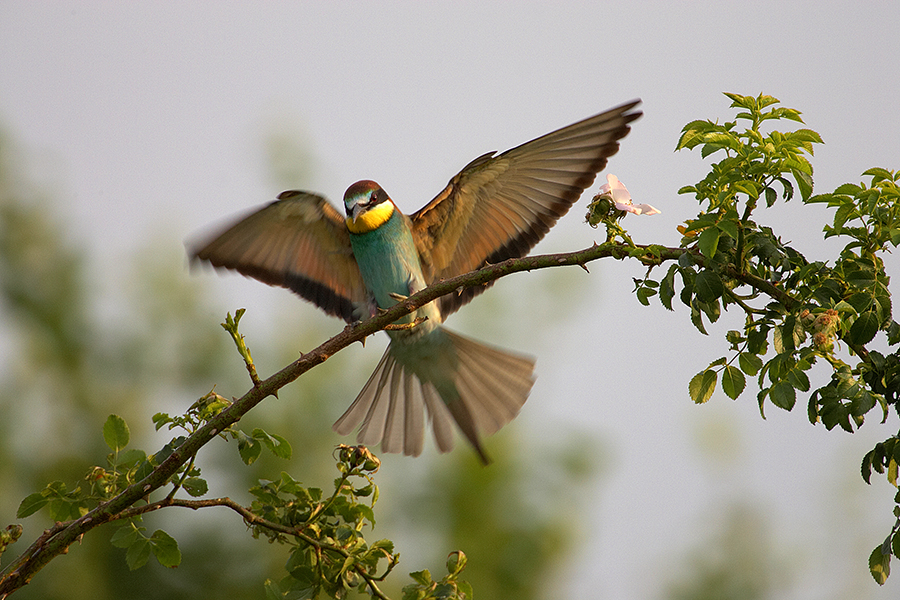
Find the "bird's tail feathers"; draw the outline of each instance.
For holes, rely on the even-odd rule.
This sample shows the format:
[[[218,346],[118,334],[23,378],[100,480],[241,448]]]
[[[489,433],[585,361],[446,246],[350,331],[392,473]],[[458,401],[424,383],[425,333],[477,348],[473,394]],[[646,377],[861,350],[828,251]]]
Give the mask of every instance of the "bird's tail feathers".
[[[433,333],[444,336],[438,351],[421,361],[415,353],[398,351],[394,343],[389,346],[372,375],[354,402],[332,427],[338,434],[347,435],[362,422],[356,441],[362,444],[373,445],[381,442],[383,452],[402,452],[407,455],[418,456],[424,447],[425,411],[431,423],[438,449],[446,453],[454,447],[452,424],[454,420],[485,463],[489,462],[480,443],[481,436],[493,434],[516,416],[527,398],[534,381],[534,359],[489,346],[452,332],[442,327]]]

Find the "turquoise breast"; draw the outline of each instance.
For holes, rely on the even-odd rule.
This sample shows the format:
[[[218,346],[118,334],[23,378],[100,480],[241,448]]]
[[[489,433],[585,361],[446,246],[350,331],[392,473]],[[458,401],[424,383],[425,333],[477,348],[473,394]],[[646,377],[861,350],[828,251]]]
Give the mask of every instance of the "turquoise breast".
[[[371,231],[360,234],[350,234],[352,248],[364,282],[379,308],[385,309],[394,305],[397,301],[391,297],[391,293],[406,296],[426,287],[418,255],[411,233],[402,215],[396,211],[386,223]],[[398,323],[409,322],[417,316],[426,316],[436,324],[440,322],[439,312],[433,302],[412,314],[398,321]]]

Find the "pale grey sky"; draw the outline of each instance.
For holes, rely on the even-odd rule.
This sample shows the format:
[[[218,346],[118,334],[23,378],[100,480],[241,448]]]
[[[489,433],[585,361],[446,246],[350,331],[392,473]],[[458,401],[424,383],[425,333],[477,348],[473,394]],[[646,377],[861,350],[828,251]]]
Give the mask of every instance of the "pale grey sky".
[[[627,184],[637,202],[650,202],[664,212],[651,218],[627,218],[626,225],[638,242],[677,244],[676,225],[697,212],[694,201],[675,192],[702,177],[708,164],[695,153],[672,153],[682,125],[695,118],[732,118],[722,91],[777,96],[825,138],[814,159],[816,191],[828,191],[872,166],[900,169],[900,46],[898,2],[777,1],[760,2],[380,3],[3,2],[0,6],[0,123],[38,164],[50,166],[75,238],[88,239],[98,274],[163,229],[174,245],[216,220],[274,198],[280,190],[266,174],[265,135],[274,129],[308,141],[314,153],[310,176],[296,184],[339,200],[348,184],[363,178],[378,180],[407,213],[425,204],[466,162],[488,150],[503,150],[638,96],[645,112],[608,167]],[[720,503],[741,498],[772,515],[778,540],[802,566],[787,598],[822,598],[861,584],[857,597],[894,598],[900,588],[896,574],[882,590],[869,580],[864,559],[890,528],[891,492],[882,481],[868,488],[858,477],[857,463],[870,445],[897,430],[895,416],[883,429],[872,423],[852,437],[807,424],[802,400],[792,414],[770,407],[763,423],[752,392],[734,403],[718,393],[707,406],[693,407],[686,393],[688,378],[726,351],[723,325],[703,340],[688,323],[686,313],[641,307],[629,294],[638,266],[609,261],[578,280],[590,302],[551,299],[560,313],[556,341],[532,340],[512,326],[533,308],[524,303],[511,308],[502,344],[537,355],[539,378],[521,419],[547,436],[584,426],[612,445],[616,468],[596,491],[597,532],[588,532],[583,569],[572,577],[568,598],[644,598],[654,596]],[[795,205],[768,216],[799,248],[821,249],[820,222]],[[548,236],[537,251],[575,250],[602,236],[582,224],[583,201]],[[260,284],[205,276],[223,294],[234,294],[234,305],[292,307]],[[696,445],[697,433],[718,428],[739,447],[738,457],[717,469]],[[825,525],[837,515],[848,515],[844,529]]]

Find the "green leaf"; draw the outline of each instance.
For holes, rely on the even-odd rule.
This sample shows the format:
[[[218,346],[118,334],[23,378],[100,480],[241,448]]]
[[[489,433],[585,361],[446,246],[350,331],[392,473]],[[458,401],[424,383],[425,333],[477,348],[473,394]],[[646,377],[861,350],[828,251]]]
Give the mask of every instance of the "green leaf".
[[[708,258],[713,258],[716,252],[719,240],[720,230],[715,227],[708,227],[702,231],[698,239],[698,246],[702,254]]]
[[[821,137],[816,131],[809,129],[799,129],[787,135],[792,139],[815,143],[824,143]]]
[[[457,586],[461,597],[463,597],[467,600],[471,600],[474,596],[472,586],[466,581],[457,581]]]
[[[797,368],[794,368],[787,372],[787,379],[795,389],[805,392],[810,389],[810,380],[804,371]]]
[[[292,453],[292,449],[288,441],[281,436],[268,433],[260,428],[255,428],[252,432],[252,438],[262,443],[277,456],[281,458],[290,459]]]
[[[864,189],[855,184],[847,183],[839,186],[835,189],[834,194],[839,195],[845,195],[854,196],[861,192]]]
[[[730,237],[736,240],[739,236],[739,224],[737,220],[730,220],[726,219],[721,221],[717,223],[717,227],[724,233]]]
[[[880,324],[880,320],[875,311],[866,311],[859,316],[854,322],[849,331],[849,339],[850,343],[862,346],[871,341],[877,333]]]
[[[410,577],[415,581],[421,585],[426,586],[430,586],[433,582],[430,572],[426,569],[421,571],[411,572]]]
[[[812,195],[813,185],[812,177],[808,174],[798,169],[792,169],[792,173],[800,189],[802,199],[806,200]]]
[[[163,566],[171,568],[176,567],[180,564],[182,557],[176,540],[162,530],[156,530],[150,538],[153,553],[157,559]]]
[[[711,369],[706,370],[694,376],[689,383],[689,391],[691,399],[698,404],[707,402],[714,391],[717,380],[717,373]]]
[[[289,442],[282,436],[275,434],[271,434],[271,438],[273,442],[272,446],[270,446],[270,450],[277,456],[284,459],[290,459],[292,455],[292,448]]]
[[[117,529],[110,539],[110,543],[114,546],[120,548],[128,548],[138,540],[143,539],[141,532],[142,528],[138,528],[133,523],[129,522]]]
[[[677,267],[673,266],[668,272],[666,276],[660,282],[659,294],[660,302],[667,310],[671,311],[673,310],[672,301],[675,293],[674,284],[674,277]]]
[[[146,461],[146,453],[142,450],[135,448],[121,451],[115,458],[115,464],[120,466],[129,467],[136,465],[142,461]]]
[[[240,432],[238,439],[238,446],[240,457],[246,465],[252,465],[260,455],[262,448],[262,444],[258,441]]]
[[[746,383],[744,375],[738,368],[728,364],[725,368],[722,374],[722,386],[723,390],[728,397],[734,400],[742,393],[745,387]]]
[[[863,176],[869,176],[873,177],[877,181],[886,180],[891,181],[893,180],[891,172],[883,168],[877,167],[873,167],[863,172]]]
[[[703,143],[709,146],[713,146],[708,154],[722,148],[728,148],[734,150],[739,150],[742,144],[735,134],[725,132],[711,132],[703,136]],[[707,147],[704,147],[703,151],[706,151]]]
[[[649,306],[650,304],[649,298],[655,295],[658,292],[656,290],[645,286],[640,286],[636,291],[637,298],[640,303],[645,306]]]
[[[808,204],[815,203],[830,203],[836,201],[835,194],[831,193],[826,193],[824,194],[818,194],[813,196],[804,201]]]
[[[773,403],[780,408],[791,411],[796,401],[796,395],[795,388],[789,382],[782,380],[773,385],[769,392],[769,396]]]
[[[126,552],[126,563],[129,569],[133,571],[145,565],[150,557],[152,550],[150,540],[141,537],[129,546]]]
[[[182,485],[185,490],[193,497],[199,497],[205,495],[208,491],[208,486],[207,481],[199,477],[190,477],[185,479]]]
[[[280,586],[275,582],[270,579],[266,579],[264,583],[264,587],[265,595],[266,600],[283,600],[284,594]]]
[[[27,517],[41,509],[49,502],[49,498],[45,497],[42,493],[39,492],[31,494],[21,501],[16,514],[16,518],[23,518]]]
[[[748,352],[757,355],[764,355],[768,349],[768,329],[764,328],[755,328],[747,333],[748,345]]]
[[[129,429],[125,421],[120,416],[112,414],[108,418],[103,427],[103,434],[106,444],[115,452],[117,452],[126,446],[129,442],[130,434]]]
[[[718,274],[713,271],[707,269],[698,273],[694,283],[694,291],[697,297],[701,302],[708,303],[714,301],[722,295],[724,291],[724,285]]]
[[[872,576],[879,585],[884,585],[890,573],[890,565],[891,555],[883,552],[882,545],[878,545],[872,552],[869,558],[869,568]]]
[[[748,352],[741,352],[738,357],[739,365],[741,370],[748,375],[755,376],[762,367],[763,361],[758,355]]]

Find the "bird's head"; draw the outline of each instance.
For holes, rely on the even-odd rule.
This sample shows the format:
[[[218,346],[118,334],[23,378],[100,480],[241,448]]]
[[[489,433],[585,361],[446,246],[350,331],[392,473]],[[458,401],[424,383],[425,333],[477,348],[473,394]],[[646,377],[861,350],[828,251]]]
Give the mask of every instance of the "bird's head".
[[[384,190],[376,182],[364,180],[355,183],[348,188],[344,195],[344,200],[346,215],[346,224],[351,233],[364,233],[376,229],[390,218],[395,208],[393,202]]]

